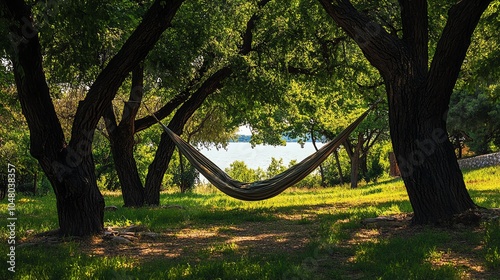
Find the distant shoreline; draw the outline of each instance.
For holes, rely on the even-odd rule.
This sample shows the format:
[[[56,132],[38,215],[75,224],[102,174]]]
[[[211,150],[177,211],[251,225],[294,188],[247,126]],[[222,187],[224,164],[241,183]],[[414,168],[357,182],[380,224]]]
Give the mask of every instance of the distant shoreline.
[[[228,141],[231,143],[249,143],[251,139],[251,135],[242,135],[238,134],[237,137],[239,137],[235,140]],[[299,142],[299,139],[283,136],[282,140],[283,139],[286,142],[294,143]],[[304,142],[313,142],[309,139],[308,139]]]

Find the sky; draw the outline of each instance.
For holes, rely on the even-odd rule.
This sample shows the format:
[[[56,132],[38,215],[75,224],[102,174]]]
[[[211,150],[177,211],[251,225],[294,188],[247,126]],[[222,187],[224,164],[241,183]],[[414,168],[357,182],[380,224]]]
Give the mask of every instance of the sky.
[[[241,126],[240,125],[239,130],[237,134],[242,135],[250,135],[252,134],[249,126]]]

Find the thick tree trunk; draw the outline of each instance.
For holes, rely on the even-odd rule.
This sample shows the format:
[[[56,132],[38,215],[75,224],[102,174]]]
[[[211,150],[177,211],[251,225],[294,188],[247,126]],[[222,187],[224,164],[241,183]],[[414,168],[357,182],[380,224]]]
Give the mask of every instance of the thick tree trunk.
[[[37,32],[33,25],[33,20],[30,8],[23,0],[13,0],[0,2],[0,16],[9,22],[10,36],[14,49],[11,55],[14,66],[14,73],[20,102],[30,130],[30,153],[37,159],[52,185],[56,196],[60,230],[61,234],[81,236],[97,233],[103,231],[103,222],[104,200],[96,184],[95,168],[92,156],[92,142],[95,129],[99,120],[111,102],[126,76],[147,54],[170,23],[183,1],[155,1],[140,24],[117,54],[99,75],[91,87],[84,101],[79,103],[72,130],[71,143],[67,145],[51,99],[43,70],[41,50]]]
[[[101,232],[103,228],[103,217],[104,201],[96,183],[92,156],[85,147],[91,144],[92,139],[86,133],[75,146],[67,146],[64,139],[64,135],[53,105],[43,71],[41,49],[37,33],[33,26],[30,8],[22,1],[10,1],[1,4],[3,9],[1,14],[10,21],[11,38],[14,48],[12,56],[17,90],[23,113],[26,118],[30,131],[30,152],[39,162],[44,172],[52,184],[56,197],[60,231],[62,235],[82,236]]]
[[[43,161],[42,167],[49,178],[56,194],[57,202],[58,218],[61,234],[67,236],[82,236],[99,233],[103,231],[104,215],[104,200],[97,186],[94,171],[95,166],[91,155],[80,158],[74,161],[75,157],[67,156],[65,160],[61,162],[52,162],[49,166]],[[78,165],[74,166],[77,161]]]
[[[403,101],[398,98],[390,98],[390,115],[391,137],[400,172],[405,184],[414,212],[413,223],[437,223],[446,222],[454,215],[476,207],[468,193],[454,153],[453,146],[449,140],[446,128],[445,114],[440,108],[436,108],[429,104],[424,107],[415,103],[404,106],[405,110],[394,105]],[[407,87],[394,96],[404,96],[409,93]],[[404,102],[410,102],[407,98]]]
[[[160,205],[160,196],[161,184],[169,163],[172,157],[175,150],[175,145],[166,133],[162,133],[160,142],[156,153],[153,162],[149,165],[148,169],[148,173],[146,178],[145,189],[145,201],[146,205]]]
[[[460,0],[449,9],[447,21],[437,45],[430,68],[428,62],[429,29],[428,20],[427,1],[400,0],[403,35],[401,39],[386,32],[384,28],[354,8],[350,1],[319,0],[327,12],[356,42],[372,65],[378,69],[385,82],[388,99],[390,128],[393,147],[399,166],[414,212],[413,223],[437,223],[449,221],[454,215],[476,207],[468,193],[451,144],[446,131],[446,114],[452,93],[474,30],[481,16],[492,0]]]

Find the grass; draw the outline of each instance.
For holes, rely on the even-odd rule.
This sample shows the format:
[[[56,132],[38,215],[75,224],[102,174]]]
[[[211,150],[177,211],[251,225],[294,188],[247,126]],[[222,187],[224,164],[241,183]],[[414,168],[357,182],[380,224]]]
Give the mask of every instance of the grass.
[[[0,279],[71,279],[381,279],[497,279],[500,272],[500,223],[498,219],[477,228],[460,227],[448,228],[396,226],[368,227],[360,223],[364,218],[391,215],[404,219],[412,210],[401,180],[389,180],[373,184],[368,184],[354,190],[344,187],[317,189],[291,189],[272,199],[256,202],[246,202],[233,199],[206,187],[188,194],[166,193],[161,195],[161,204],[165,206],[136,209],[123,208],[121,197],[115,193],[105,193],[106,204],[119,206],[117,212],[105,212],[105,227],[122,228],[132,225],[141,225],[148,230],[159,234],[158,238],[149,239],[143,238],[129,244],[116,244],[101,237],[47,242],[51,239],[35,237],[35,234],[58,228],[54,196],[36,197],[17,196],[17,220],[16,274],[0,272]],[[464,178],[474,201],[484,208],[500,208],[500,166],[464,172]],[[0,241],[6,249],[8,233],[5,226],[0,231]],[[7,206],[3,200],[0,205],[0,212],[4,221]]]

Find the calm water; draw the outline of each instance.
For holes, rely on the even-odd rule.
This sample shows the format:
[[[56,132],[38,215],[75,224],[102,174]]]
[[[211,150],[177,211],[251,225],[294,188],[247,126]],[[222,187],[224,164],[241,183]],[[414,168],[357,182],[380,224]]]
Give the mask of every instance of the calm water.
[[[303,147],[298,143],[290,142],[285,146],[279,146],[259,145],[253,148],[252,148],[250,143],[236,142],[238,143],[230,143],[227,148],[227,150],[223,149],[218,150],[214,148],[208,150],[204,148],[200,151],[223,170],[236,160],[240,161],[244,161],[249,168],[256,169],[259,167],[265,170],[270,164],[273,157],[277,159],[283,159],[283,163],[286,167],[291,160],[295,160],[300,161],[316,151],[315,150],[311,142],[305,143]],[[320,143],[316,143],[319,149],[324,144]]]

